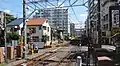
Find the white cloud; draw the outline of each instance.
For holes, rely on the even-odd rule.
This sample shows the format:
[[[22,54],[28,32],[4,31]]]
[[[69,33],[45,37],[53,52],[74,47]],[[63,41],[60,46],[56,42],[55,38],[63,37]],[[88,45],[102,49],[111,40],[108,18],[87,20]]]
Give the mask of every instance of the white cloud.
[[[12,12],[11,10],[5,10],[3,11],[9,14],[13,13]]]
[[[80,17],[84,23],[86,20],[88,15],[87,12],[86,13],[80,14]]]
[[[79,15],[82,17],[87,17],[88,14],[86,13],[82,14]]]

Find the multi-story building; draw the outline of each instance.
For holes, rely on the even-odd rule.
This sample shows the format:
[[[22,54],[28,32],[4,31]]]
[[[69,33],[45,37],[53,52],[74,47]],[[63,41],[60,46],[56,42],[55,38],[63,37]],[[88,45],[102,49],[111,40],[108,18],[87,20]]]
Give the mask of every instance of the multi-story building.
[[[102,39],[104,39],[104,42],[102,43],[107,44],[111,44],[111,28],[112,28],[110,24],[114,25],[115,24],[111,23],[110,18],[111,20],[110,14],[111,16],[110,12],[110,8],[111,6],[115,6],[118,4],[116,4],[118,0],[101,0],[100,4],[101,4],[100,10],[101,8],[100,12],[101,16],[101,27],[102,35]]]
[[[7,19],[7,17],[12,16],[13,18],[13,15],[11,15],[5,12],[1,11],[0,12],[0,29],[3,28],[4,28],[5,17],[5,15]],[[7,22],[8,24],[7,20],[6,18],[6,24]]]
[[[71,36],[75,36],[75,24],[74,23],[70,23],[70,34]]]
[[[89,0],[88,3],[89,10],[88,15],[89,15],[86,22],[89,22],[85,24],[88,24],[86,25],[87,29],[87,31],[89,34],[87,35],[91,36],[94,44],[98,44],[98,36],[97,25],[98,17],[97,19],[97,14],[98,10],[97,12],[98,5],[93,1],[95,0]]]
[[[89,30],[89,26],[88,17],[87,20],[85,22],[85,35],[88,36]]]
[[[102,40],[100,40],[104,42],[101,44],[105,43],[103,44],[110,44],[111,42],[110,38],[111,36],[111,30],[109,29],[113,28],[110,26],[113,26],[113,23],[111,23],[110,18],[111,18],[110,15],[110,8],[111,6],[115,6],[118,1],[119,0],[100,0],[100,18],[101,16],[100,20],[100,24],[101,34],[102,38],[101,36]],[[95,0],[89,0],[88,2],[89,10],[89,14],[88,19],[90,30],[89,28],[90,32],[89,32],[91,36],[93,39],[93,43],[99,44],[98,43],[98,24],[99,26],[98,21],[98,15],[97,17],[98,13],[98,3],[96,2],[95,4]]]
[[[75,36],[78,37],[82,37],[82,35],[85,35],[85,29],[83,28],[78,28],[76,29],[75,30]]]
[[[5,19],[6,19],[6,23],[8,23],[9,19],[8,21],[7,17],[11,16],[13,16],[5,12],[1,11],[0,12],[0,47],[4,47],[5,46],[4,41],[4,35],[5,23]]]
[[[64,35],[67,35],[68,33],[68,9],[64,8],[44,8],[46,9],[41,9],[38,14],[37,12],[34,17],[43,17],[48,19],[49,20],[49,24],[50,24],[52,28],[55,28],[59,30],[63,30],[64,31]]]

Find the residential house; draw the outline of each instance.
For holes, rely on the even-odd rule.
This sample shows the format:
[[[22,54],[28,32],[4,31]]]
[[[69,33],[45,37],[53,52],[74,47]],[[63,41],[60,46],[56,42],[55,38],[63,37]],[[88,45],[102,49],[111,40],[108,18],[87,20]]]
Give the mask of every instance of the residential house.
[[[7,24],[7,32],[9,32],[13,31],[20,35],[22,35],[23,22],[23,18],[19,18]]]
[[[23,23],[23,18],[19,18],[15,20],[14,20],[11,22],[7,24],[7,33],[15,32],[20,36],[22,36]],[[18,40],[17,40],[12,40],[12,46],[14,46],[20,43],[19,42]],[[11,44],[11,39],[10,41],[7,42]]]
[[[44,18],[34,18],[30,19],[27,23],[27,32],[29,36],[28,35],[28,39],[30,39],[29,43],[30,42],[31,42],[39,44],[40,46],[40,48],[43,44],[40,43],[43,42],[44,42],[44,47],[45,46],[46,46],[50,45],[51,39],[51,30],[50,26],[48,22],[48,19]],[[44,41],[45,38],[46,41]]]

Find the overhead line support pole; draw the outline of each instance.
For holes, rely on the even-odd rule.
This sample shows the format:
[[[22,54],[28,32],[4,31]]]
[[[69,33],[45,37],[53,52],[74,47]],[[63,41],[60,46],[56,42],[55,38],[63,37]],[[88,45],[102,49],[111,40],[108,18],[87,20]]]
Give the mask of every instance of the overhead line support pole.
[[[101,20],[100,15],[100,0],[98,0],[98,45],[99,43],[101,48],[101,23],[100,18]]]
[[[5,46],[5,62],[8,63],[7,54],[8,50],[7,52],[7,45],[6,34],[7,30],[6,32],[6,13],[2,13],[4,14],[4,21],[3,19],[4,23],[4,34]]]
[[[27,57],[26,56],[26,49],[27,39],[26,26],[26,9],[25,4],[26,6],[26,2],[27,1],[23,0],[23,25],[24,29],[23,30],[23,34],[22,34],[24,39],[23,40],[23,58]]]

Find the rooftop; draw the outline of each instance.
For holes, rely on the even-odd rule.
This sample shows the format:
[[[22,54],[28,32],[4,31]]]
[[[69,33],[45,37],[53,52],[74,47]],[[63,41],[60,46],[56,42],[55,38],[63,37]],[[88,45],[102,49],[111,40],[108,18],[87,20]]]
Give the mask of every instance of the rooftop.
[[[32,25],[36,26],[37,25],[41,25],[45,22],[46,22],[47,19],[45,18],[34,18],[30,19],[27,23],[28,26]]]
[[[11,22],[6,25],[8,26],[16,26],[20,25],[23,21],[23,18],[19,18],[17,19],[16,19]]]

